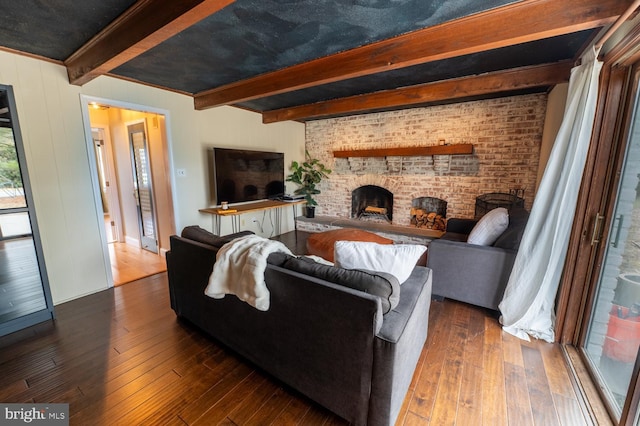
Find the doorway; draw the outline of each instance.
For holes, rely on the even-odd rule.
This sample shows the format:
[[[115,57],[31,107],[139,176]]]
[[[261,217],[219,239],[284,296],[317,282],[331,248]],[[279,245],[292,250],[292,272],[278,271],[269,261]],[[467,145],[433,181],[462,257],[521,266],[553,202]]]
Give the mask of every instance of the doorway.
[[[640,294],[638,287],[640,275],[640,112],[640,63],[617,64],[614,56],[609,60],[605,57],[593,138],[581,188],[581,194],[562,283],[562,291],[558,297],[558,317],[561,342],[567,343],[566,352],[571,355],[575,344],[576,356],[567,356],[578,375],[584,371],[578,382],[594,387],[584,392],[594,407],[593,415],[617,425],[638,424],[640,395],[640,355],[640,331],[638,327]]]
[[[172,198],[168,166],[169,153],[166,134],[166,112],[83,96],[86,114],[87,132],[93,155],[90,161],[97,211],[101,213],[100,222],[105,262],[110,264],[108,281],[116,286],[167,270],[164,254],[169,248],[169,236],[175,232]]]
[[[639,98],[637,93],[629,136],[620,173],[620,179],[616,188],[612,188],[608,195],[615,205],[607,239],[604,246],[605,253],[596,286],[596,295],[584,346],[586,355],[595,370],[601,386],[619,420],[628,397],[634,365],[636,364],[640,345],[640,115],[637,108]]]

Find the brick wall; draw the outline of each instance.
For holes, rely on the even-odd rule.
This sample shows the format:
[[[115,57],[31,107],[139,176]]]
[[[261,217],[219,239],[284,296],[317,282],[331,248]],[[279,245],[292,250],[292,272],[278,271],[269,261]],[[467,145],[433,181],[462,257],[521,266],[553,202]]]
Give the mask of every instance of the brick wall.
[[[306,126],[306,147],[312,156],[318,158],[334,171],[329,179],[321,183],[316,214],[348,218],[351,211],[351,191],[362,185],[376,185],[384,187],[394,194],[394,224],[409,225],[409,211],[412,198],[430,196],[448,200],[447,217],[474,217],[476,196],[491,192],[506,192],[518,188],[525,188],[525,206],[530,210],[534,194],[547,99],[547,94],[534,94],[496,99],[346,117],[308,122]],[[443,139],[446,144],[470,143],[474,145],[474,155],[361,158],[337,159],[333,157],[333,150],[382,148],[439,145]]]

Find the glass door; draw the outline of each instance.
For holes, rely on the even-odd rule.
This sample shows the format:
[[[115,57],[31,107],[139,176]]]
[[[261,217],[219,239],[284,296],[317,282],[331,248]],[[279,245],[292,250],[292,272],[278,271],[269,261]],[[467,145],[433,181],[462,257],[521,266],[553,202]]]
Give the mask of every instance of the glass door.
[[[0,313],[0,335],[4,335],[25,327],[53,318],[53,309],[35,217],[24,157],[24,152],[16,114],[12,87],[0,85]]]
[[[629,400],[628,396],[635,386],[632,382],[634,367],[638,359],[638,350],[640,346],[640,115],[638,111],[638,101],[636,97],[627,144],[618,185],[613,194],[614,206],[612,219],[610,223],[604,258],[600,271],[594,303],[585,343],[585,351],[614,415],[620,420],[624,409]],[[598,215],[595,222],[603,222],[604,216]]]

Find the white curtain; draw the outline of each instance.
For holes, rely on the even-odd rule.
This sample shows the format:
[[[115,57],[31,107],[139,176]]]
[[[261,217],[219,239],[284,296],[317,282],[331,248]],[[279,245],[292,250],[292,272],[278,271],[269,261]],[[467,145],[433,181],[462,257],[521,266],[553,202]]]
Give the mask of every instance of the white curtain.
[[[503,328],[507,332],[528,341],[530,336],[553,342],[555,327],[554,303],[566,255],[580,185],[593,127],[598,90],[598,82],[602,63],[597,60],[598,52],[593,48],[582,57],[582,65],[572,68],[564,117],[538,190],[504,296],[499,306]]]

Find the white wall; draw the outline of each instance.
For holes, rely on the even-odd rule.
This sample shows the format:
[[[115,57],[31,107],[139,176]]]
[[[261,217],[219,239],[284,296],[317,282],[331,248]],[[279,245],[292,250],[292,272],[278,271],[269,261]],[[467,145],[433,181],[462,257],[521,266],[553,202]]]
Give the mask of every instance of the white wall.
[[[289,172],[288,167],[292,160],[301,161],[304,157],[305,128],[303,124],[291,122],[277,123],[266,125],[261,124],[261,115],[251,113],[235,108],[227,108],[224,113],[213,116],[210,114],[198,113],[198,131],[201,136],[193,150],[181,150],[179,158],[174,158],[176,168],[187,168],[187,178],[177,178],[179,183],[188,182],[186,187],[199,192],[191,194],[193,198],[209,200],[209,188],[195,185],[196,182],[202,182],[208,179],[207,173],[206,150],[212,146],[252,149],[262,149],[285,153],[285,177]],[[271,218],[275,219],[274,212],[263,212],[241,215],[241,228],[253,231],[260,235],[267,237],[272,235]],[[193,215],[185,223],[196,223],[207,229],[211,229],[213,219],[207,215],[203,218],[197,211],[203,204],[199,204],[188,211]],[[285,207],[282,211],[282,233],[293,229],[293,210]],[[221,234],[231,233],[231,219],[223,217],[221,221]],[[287,192],[292,192],[297,187],[287,182]],[[181,164],[195,164],[199,162],[198,167],[182,167]],[[263,129],[257,134],[254,129]],[[298,216],[302,208],[298,207]]]
[[[80,94],[168,111],[167,124],[170,152],[173,162],[172,178],[175,182],[173,193],[177,231],[189,224],[197,224],[210,229],[211,221],[208,216],[198,213],[199,209],[207,206],[205,147],[214,145],[284,151],[286,163],[303,158],[304,144],[304,124],[292,122],[263,125],[258,114],[230,107],[222,107],[199,112],[194,110],[191,97],[108,77],[100,77],[82,87],[69,85],[65,68],[59,65],[6,52],[0,51],[0,83],[13,86],[31,181],[53,299],[56,304],[107,288],[107,267],[103,255],[98,223],[103,213],[97,210],[94,198],[82,117]],[[188,176],[177,178],[173,173],[177,167],[185,169]],[[223,233],[231,227],[223,220]]]

